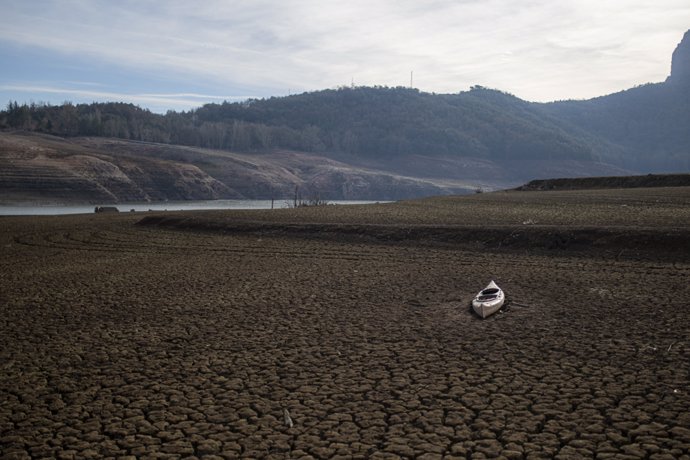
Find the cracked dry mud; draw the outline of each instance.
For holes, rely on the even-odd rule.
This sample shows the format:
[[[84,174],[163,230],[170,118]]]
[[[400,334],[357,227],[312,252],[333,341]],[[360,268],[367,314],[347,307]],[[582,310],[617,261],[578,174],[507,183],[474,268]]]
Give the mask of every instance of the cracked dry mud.
[[[578,254],[482,253],[450,248],[344,243],[291,238],[185,232],[135,226],[131,216],[2,219],[0,293],[0,454],[5,458],[238,458],[580,458],[655,459],[690,458],[690,286],[688,261],[623,260]],[[484,322],[469,312],[469,300],[492,277],[506,290],[513,306]]]

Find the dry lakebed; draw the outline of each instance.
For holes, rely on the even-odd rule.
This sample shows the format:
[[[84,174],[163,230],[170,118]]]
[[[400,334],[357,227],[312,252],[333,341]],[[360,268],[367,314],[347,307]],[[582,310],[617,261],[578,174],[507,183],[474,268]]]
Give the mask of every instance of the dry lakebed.
[[[134,213],[0,218],[0,457],[5,458],[507,458],[690,459],[690,187],[492,193],[363,206],[326,206],[282,210]],[[493,278],[506,291],[508,302],[501,312],[482,321],[469,309],[470,298]]]

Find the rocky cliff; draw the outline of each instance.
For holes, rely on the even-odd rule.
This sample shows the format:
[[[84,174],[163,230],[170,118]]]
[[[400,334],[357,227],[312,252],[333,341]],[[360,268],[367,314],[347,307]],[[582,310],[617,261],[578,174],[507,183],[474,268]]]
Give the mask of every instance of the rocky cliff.
[[[667,80],[667,82],[675,84],[683,84],[690,85],[690,29],[684,35],[681,41],[674,51],[672,57],[672,63],[671,72]]]

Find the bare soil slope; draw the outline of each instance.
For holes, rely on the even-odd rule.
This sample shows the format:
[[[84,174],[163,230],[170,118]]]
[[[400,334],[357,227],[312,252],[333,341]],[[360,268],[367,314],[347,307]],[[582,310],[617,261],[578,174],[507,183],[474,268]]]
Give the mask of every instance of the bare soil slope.
[[[455,165],[466,170],[466,174],[425,175],[417,171],[392,170],[383,164],[354,164],[313,154],[280,150],[261,154],[249,154],[179,146],[104,138],[62,138],[34,133],[0,132],[0,202],[9,203],[26,202],[49,203],[110,203],[139,201],[192,200],[249,198],[253,199],[292,198],[296,190],[303,199],[370,199],[389,200],[439,194],[468,193],[479,187],[492,188],[511,183],[500,177],[494,180],[477,181],[477,172],[466,166]],[[456,161],[464,165],[468,160]]]
[[[101,149],[73,140],[38,134],[18,134],[0,133],[0,203],[32,202],[41,203],[114,203],[118,202],[237,198],[241,196],[193,164],[142,155],[138,155],[136,149],[132,149],[125,155],[111,155]]]
[[[478,189],[491,190],[516,186],[537,171],[552,177],[567,174],[578,176],[596,173],[625,174],[625,170],[598,163],[571,161],[540,162],[518,161],[503,165],[490,160],[450,155],[440,157],[421,154],[378,158],[310,153],[281,150],[259,153],[242,153],[119,139],[82,137],[68,138],[16,131],[0,133],[0,203],[108,203],[144,201],[227,199],[282,199],[294,197],[295,191],[304,199],[354,200],[396,200],[435,195],[468,194]]]

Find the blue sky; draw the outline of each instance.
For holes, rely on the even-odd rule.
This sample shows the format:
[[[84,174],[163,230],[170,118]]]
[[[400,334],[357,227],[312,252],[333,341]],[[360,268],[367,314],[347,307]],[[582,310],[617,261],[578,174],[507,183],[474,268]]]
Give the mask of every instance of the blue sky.
[[[413,71],[413,85],[422,91],[452,94],[479,85],[500,89],[530,101],[592,98],[649,82],[663,81],[669,73],[671,53],[690,25],[690,3],[686,0],[426,0],[319,1],[315,0],[214,0],[200,1],[0,0],[3,18],[0,30],[0,102],[61,102],[126,101],[160,112],[189,109],[207,103],[284,95],[348,85],[408,86]]]

